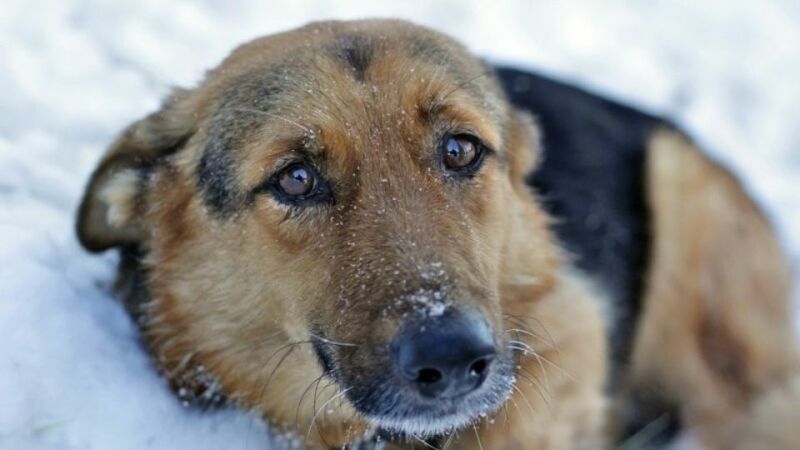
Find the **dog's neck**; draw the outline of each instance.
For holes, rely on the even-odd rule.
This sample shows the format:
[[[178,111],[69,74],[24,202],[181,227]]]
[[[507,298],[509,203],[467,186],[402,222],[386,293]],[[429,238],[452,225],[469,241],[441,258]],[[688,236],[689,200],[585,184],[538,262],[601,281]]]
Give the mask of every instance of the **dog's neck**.
[[[149,274],[143,262],[145,255],[144,251],[137,247],[125,247],[120,250],[120,258],[118,276],[115,286],[116,295],[121,299],[131,317],[138,328],[144,344],[152,356],[153,352],[147,338],[151,297],[147,282]],[[182,405],[204,410],[218,408],[229,404],[228,399],[215,376],[202,365],[188,357],[179,369],[168,370],[156,362],[156,367],[159,373],[166,378]]]

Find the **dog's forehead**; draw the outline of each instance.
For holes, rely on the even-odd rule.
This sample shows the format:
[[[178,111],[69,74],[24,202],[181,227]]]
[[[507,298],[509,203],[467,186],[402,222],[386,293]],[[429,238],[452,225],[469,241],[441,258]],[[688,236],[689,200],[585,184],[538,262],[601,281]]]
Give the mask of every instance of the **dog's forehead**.
[[[426,128],[409,125],[435,110],[449,115],[448,120],[478,130],[496,147],[500,147],[505,103],[488,67],[451,39],[427,29],[396,21],[367,21],[363,22],[329,22],[310,25],[295,31],[266,37],[242,46],[209,75],[204,87],[212,97],[207,141],[200,161],[199,176],[208,203],[219,211],[238,203],[235,161],[242,161],[241,149],[248,141],[262,157],[256,165],[267,167],[284,153],[302,146],[348,157],[367,155],[380,142],[408,140],[413,133],[424,133]]]
[[[328,22],[312,24],[294,31],[265,37],[241,46],[215,70],[211,72],[206,84],[211,86],[219,110],[230,113],[237,109],[243,114],[262,112],[261,120],[266,122],[277,109],[282,112],[281,117],[272,116],[272,120],[287,123],[289,117],[311,122],[317,115],[337,115],[349,120],[348,113],[374,116],[378,112],[385,116],[408,112],[401,108],[409,103],[420,108],[445,99],[465,101],[480,112],[500,117],[503,112],[503,95],[493,78],[489,68],[452,39],[428,29],[400,21],[382,20],[378,21]]]
[[[309,56],[316,56],[318,60],[329,58],[338,62],[356,78],[363,81],[366,74],[374,63],[387,60],[427,62],[454,74],[459,71],[469,72],[481,65],[465,47],[449,37],[430,29],[399,20],[366,20],[346,22],[318,22],[291,31],[262,37],[240,46],[216,69],[210,72],[211,78],[224,78],[228,73],[254,66],[271,66],[292,61],[309,62]]]

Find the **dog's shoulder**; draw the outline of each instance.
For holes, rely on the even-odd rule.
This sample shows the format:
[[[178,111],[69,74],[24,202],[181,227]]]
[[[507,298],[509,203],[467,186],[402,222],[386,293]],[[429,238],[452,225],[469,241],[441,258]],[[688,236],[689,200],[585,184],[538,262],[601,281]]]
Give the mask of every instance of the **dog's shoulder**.
[[[553,229],[576,266],[602,291],[598,296],[606,313],[612,361],[611,390],[624,391],[624,373],[630,362],[635,333],[641,314],[652,240],[650,211],[647,202],[647,160],[652,139],[659,129],[674,127],[665,120],[579,88],[538,74],[499,67],[497,73],[511,104],[534,115],[541,130],[541,156],[539,165],[526,180],[554,220]],[[644,414],[646,419],[625,424],[626,434],[633,434],[653,417],[659,417],[671,408],[653,399],[637,400],[636,410]],[[675,414],[669,414],[670,421],[653,442],[670,441],[678,427]]]
[[[615,360],[626,359],[638,311],[649,246],[648,217],[645,196],[645,171],[648,140],[654,130],[665,124],[663,120],[581,89],[538,74],[506,68],[497,68],[497,74],[512,104],[534,114],[541,129],[543,153],[540,164],[527,180],[555,220],[554,229],[564,247],[574,259],[575,265],[587,274],[604,289],[612,322],[612,344]]]

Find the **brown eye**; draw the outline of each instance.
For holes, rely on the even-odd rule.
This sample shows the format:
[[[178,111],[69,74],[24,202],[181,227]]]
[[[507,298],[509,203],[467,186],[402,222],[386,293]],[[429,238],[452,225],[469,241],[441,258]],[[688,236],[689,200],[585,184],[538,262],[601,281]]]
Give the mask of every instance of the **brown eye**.
[[[458,170],[468,166],[475,160],[478,153],[475,144],[471,141],[460,137],[452,136],[447,139],[445,145],[444,162],[447,168],[453,170]]]
[[[294,162],[273,173],[264,185],[258,188],[255,192],[266,192],[270,194],[278,201],[284,204],[296,207],[302,207],[325,203],[334,203],[335,199],[332,190],[327,182],[311,164],[302,162]]]
[[[306,167],[300,164],[296,164],[283,170],[279,177],[279,185],[284,194],[291,196],[305,196],[311,193],[314,187],[315,181],[313,173]]]
[[[445,169],[453,174],[468,177],[474,175],[480,167],[485,153],[485,148],[477,138],[469,135],[448,135],[442,140],[441,153],[442,163]]]

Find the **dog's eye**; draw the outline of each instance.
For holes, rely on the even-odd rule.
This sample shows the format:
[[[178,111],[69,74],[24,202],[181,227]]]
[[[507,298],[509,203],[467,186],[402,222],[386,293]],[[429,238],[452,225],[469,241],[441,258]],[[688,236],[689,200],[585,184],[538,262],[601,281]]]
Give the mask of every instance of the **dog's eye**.
[[[469,176],[475,173],[480,166],[484,155],[484,147],[477,138],[467,135],[448,135],[442,140],[441,151],[441,159],[445,169],[452,173],[465,176]]]
[[[267,191],[272,193],[273,197],[282,203],[293,206],[306,206],[314,204],[333,201],[333,196],[327,183],[319,176],[314,168],[305,163],[297,162],[290,165],[274,174],[266,186]]]
[[[269,178],[265,184],[258,188],[256,192],[267,192],[280,202],[292,206],[304,206],[334,201],[333,196],[329,185],[319,174],[312,165],[302,162],[294,162],[277,171]]]
[[[283,193],[289,196],[298,197],[306,196],[311,193],[314,188],[315,182],[314,174],[305,166],[301,164],[295,164],[288,167],[281,172],[278,179],[279,186]]]

